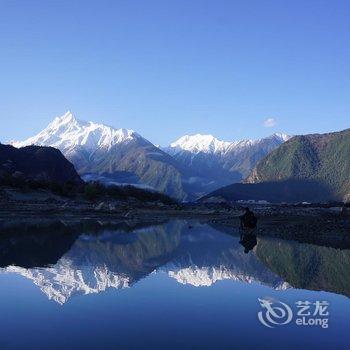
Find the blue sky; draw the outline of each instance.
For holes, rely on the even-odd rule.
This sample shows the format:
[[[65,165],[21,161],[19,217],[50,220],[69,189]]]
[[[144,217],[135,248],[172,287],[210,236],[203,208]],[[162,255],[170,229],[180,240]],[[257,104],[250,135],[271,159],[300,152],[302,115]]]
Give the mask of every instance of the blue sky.
[[[90,1],[27,1],[3,0],[0,5],[0,140],[23,139],[41,130],[56,116],[70,109],[79,119],[99,121],[115,126],[134,129],[154,143],[165,145],[184,134],[209,133],[226,140],[261,137],[279,131],[294,134],[339,130],[350,127],[350,1],[285,1],[158,0]],[[265,119],[273,119],[269,127],[264,126]]]

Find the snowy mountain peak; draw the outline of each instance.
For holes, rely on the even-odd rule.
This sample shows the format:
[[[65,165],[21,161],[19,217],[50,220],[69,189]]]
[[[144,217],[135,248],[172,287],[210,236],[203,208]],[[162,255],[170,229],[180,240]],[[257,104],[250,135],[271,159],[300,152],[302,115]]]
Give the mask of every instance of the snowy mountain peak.
[[[124,129],[115,129],[109,126],[92,122],[88,122],[77,120],[69,110],[64,115],[57,117],[43,130],[38,134],[21,142],[11,142],[16,147],[22,147],[30,145],[51,146],[59,149],[64,153],[79,147],[84,149],[90,152],[99,149],[109,149],[116,144],[124,142],[128,142],[132,140],[142,138],[132,130]]]
[[[67,111],[65,114],[59,117],[56,117],[54,120],[54,122],[59,123],[67,123],[76,121],[76,119],[72,113],[71,111]]]
[[[229,151],[250,147],[259,143],[265,140],[274,140],[278,142],[282,143],[286,141],[292,137],[282,133],[276,133],[268,137],[262,139],[254,140],[249,139],[229,142],[220,140],[211,135],[205,135],[199,134],[182,136],[168,147],[164,148],[166,152],[172,155],[176,154],[180,152],[185,151],[195,154],[202,152],[204,153],[223,154]]]
[[[84,124],[84,122],[80,121],[77,120],[73,114],[69,111],[67,111],[64,115],[57,117],[49,124],[45,130],[42,131],[48,130],[52,131],[57,130],[61,128],[71,128],[72,126],[76,126],[79,124]]]
[[[274,137],[279,139],[284,142],[288,141],[292,136],[282,133],[275,133],[271,136],[275,136]]]
[[[176,152],[176,151],[180,151],[185,150],[194,153],[204,152],[205,153],[217,153],[224,152],[230,144],[230,142],[223,141],[219,140],[212,135],[194,134],[196,135],[186,135],[180,138],[176,141],[170,144],[169,148]]]

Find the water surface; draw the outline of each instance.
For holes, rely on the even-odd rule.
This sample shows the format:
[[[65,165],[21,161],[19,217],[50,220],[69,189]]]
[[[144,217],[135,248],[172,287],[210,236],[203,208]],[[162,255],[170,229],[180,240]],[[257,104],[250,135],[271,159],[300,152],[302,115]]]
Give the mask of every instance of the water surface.
[[[57,227],[41,232],[3,234],[0,239],[0,299],[1,321],[0,349],[78,349],[144,349],[148,348],[163,349],[248,349],[252,348],[269,349],[302,349],[313,345],[320,349],[349,349],[350,301],[350,251],[261,237],[249,242],[241,242],[238,233],[196,222],[173,221],[162,225],[135,229],[111,228],[92,231],[88,229],[68,230]],[[286,303],[294,314],[289,324],[266,327],[258,319],[259,311],[266,317],[266,311],[258,299]],[[328,319],[328,328],[295,324],[298,309],[295,302],[310,302],[309,311],[315,312],[315,303],[327,301],[328,305],[325,311],[330,315],[319,317]]]

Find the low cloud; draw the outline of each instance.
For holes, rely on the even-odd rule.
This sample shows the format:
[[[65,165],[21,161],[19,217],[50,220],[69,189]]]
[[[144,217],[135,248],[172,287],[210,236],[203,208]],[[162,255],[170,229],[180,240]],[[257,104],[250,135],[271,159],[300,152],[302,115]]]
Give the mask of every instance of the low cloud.
[[[276,120],[273,118],[266,118],[268,119],[264,120],[264,124],[263,122],[264,127],[268,128],[275,127],[277,124]]]

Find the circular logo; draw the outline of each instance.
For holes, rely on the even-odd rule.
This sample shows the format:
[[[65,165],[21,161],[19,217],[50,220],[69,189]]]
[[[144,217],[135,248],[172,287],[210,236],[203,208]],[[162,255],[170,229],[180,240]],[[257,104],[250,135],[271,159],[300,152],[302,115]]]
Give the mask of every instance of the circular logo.
[[[260,305],[265,310],[258,312],[258,318],[261,323],[265,326],[270,328],[274,328],[276,326],[288,324],[292,320],[293,314],[291,308],[286,304],[280,301],[277,301],[265,299],[259,299]]]

